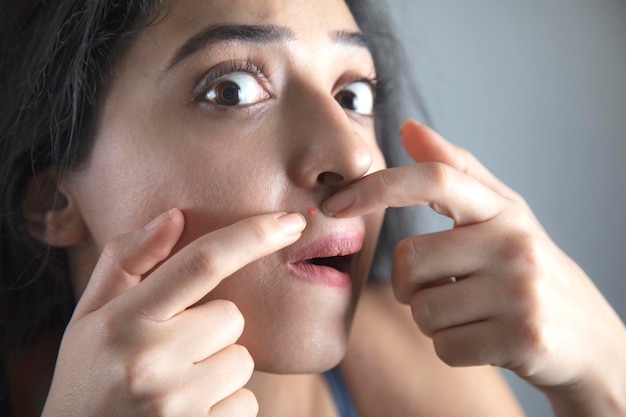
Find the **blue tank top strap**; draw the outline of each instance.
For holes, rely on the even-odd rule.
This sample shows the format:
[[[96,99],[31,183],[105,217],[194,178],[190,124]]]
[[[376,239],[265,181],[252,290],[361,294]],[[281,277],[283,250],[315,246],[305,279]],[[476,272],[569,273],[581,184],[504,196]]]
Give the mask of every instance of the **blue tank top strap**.
[[[347,385],[340,370],[339,366],[338,366],[324,373],[326,379],[336,404],[340,417],[359,417],[358,413]]]

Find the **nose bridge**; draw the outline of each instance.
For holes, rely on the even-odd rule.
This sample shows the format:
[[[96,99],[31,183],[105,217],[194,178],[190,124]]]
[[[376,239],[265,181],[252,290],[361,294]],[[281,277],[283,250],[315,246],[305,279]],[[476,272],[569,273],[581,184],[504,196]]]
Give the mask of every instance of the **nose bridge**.
[[[289,141],[292,151],[289,168],[291,177],[298,185],[306,187],[338,187],[364,176],[372,166],[373,153],[367,140],[357,130],[344,109],[334,99],[332,92],[309,86],[298,85],[291,88],[285,101]]]

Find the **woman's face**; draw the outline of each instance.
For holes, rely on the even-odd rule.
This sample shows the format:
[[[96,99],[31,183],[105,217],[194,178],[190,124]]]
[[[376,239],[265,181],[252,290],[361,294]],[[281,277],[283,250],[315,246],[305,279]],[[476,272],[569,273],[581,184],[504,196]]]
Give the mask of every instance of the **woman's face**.
[[[249,265],[221,284],[204,299],[232,299],[247,319],[241,343],[249,349],[259,369],[274,372],[304,372],[324,369],[337,363],[343,354],[356,297],[366,278],[382,216],[381,212],[366,218],[336,219],[322,215],[318,207],[338,188],[385,166],[372,129],[370,80],[375,77],[373,61],[344,0],[179,0],[164,19],[142,31],[124,53],[104,98],[92,154],[83,168],[67,177],[66,188],[74,198],[87,228],[87,236],[70,251],[77,291],[82,292],[92,267],[105,244],[115,236],[141,226],[160,213],[177,206],[185,213],[186,225],[178,249],[204,234],[249,216],[276,211],[299,212],[307,216],[308,226],[298,243]],[[331,256],[338,247],[358,248],[364,242],[350,269],[351,283],[323,279],[325,266],[293,267],[302,258]],[[336,259],[320,261],[343,270]],[[313,270],[313,280],[302,269]]]

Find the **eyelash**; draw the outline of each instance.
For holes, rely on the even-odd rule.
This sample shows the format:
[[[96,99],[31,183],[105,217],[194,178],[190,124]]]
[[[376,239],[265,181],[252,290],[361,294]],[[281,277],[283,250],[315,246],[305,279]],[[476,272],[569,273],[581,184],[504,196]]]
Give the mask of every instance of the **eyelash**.
[[[257,67],[249,56],[246,60],[232,60],[221,63],[209,70],[203,77],[201,81],[194,90],[197,101],[204,102],[206,94],[216,81],[225,76],[239,72],[251,74],[265,81],[269,79],[265,74],[265,66]],[[370,77],[364,77],[360,75],[353,75],[342,82],[342,86],[346,86],[353,83],[362,82],[366,83],[371,87],[374,97],[374,108],[378,107],[379,102],[385,97],[387,83],[383,80],[374,76]]]
[[[368,80],[372,86],[374,93],[374,102],[375,110],[383,102],[387,99],[388,96],[391,89],[391,84],[388,79],[377,77],[373,77]]]
[[[336,99],[339,93],[346,90],[351,84],[362,83],[368,85],[371,91],[373,100],[372,105],[371,113],[363,113],[345,108],[345,110],[354,117],[365,119],[374,119],[376,115],[379,104],[381,94],[381,88],[384,84],[380,79],[375,76],[365,77],[359,74],[355,74],[341,80],[340,86],[333,95]]]
[[[202,78],[198,86],[194,89],[199,101],[203,101],[208,89],[212,87],[215,82],[224,76],[236,73],[246,73],[254,75],[264,81],[268,79],[264,71],[264,66],[258,67],[252,61],[250,57],[245,60],[233,60],[221,63],[209,70]]]
[[[218,79],[225,75],[228,75],[237,72],[244,72],[256,75],[260,77],[264,78],[264,66],[260,67],[260,68],[255,65],[249,57],[245,62],[243,61],[229,61],[219,65],[214,69],[215,71],[213,75],[214,79],[210,81],[213,82]]]
[[[375,76],[368,77],[364,77],[360,75],[355,75],[341,81],[342,88],[353,83],[362,82],[368,84],[371,88],[374,95],[374,103],[378,100],[379,91],[384,83],[380,79]]]

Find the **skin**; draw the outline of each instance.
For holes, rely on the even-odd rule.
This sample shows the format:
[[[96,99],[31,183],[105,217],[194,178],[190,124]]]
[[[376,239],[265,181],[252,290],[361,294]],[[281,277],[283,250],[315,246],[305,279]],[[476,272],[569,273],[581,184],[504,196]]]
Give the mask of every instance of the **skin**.
[[[72,195],[87,232],[71,250],[77,288],[83,288],[94,265],[106,243],[115,236],[148,222],[152,217],[175,206],[185,214],[185,229],[174,251],[182,248],[204,234],[258,214],[283,211],[306,213],[309,206],[319,207],[337,188],[385,166],[373,134],[373,119],[345,111],[333,97],[354,74],[364,78],[374,73],[372,60],[366,48],[333,43],[332,34],[337,31],[359,31],[345,6],[336,2],[306,6],[270,3],[189,1],[178,3],[169,18],[142,33],[119,65],[119,76],[112,82],[105,101],[95,147],[85,168],[66,179],[66,191]],[[251,351],[259,369],[274,372],[314,372],[338,361],[345,351],[347,326],[356,300],[353,292],[310,285],[287,277],[286,259],[301,248],[327,235],[367,232],[368,240],[360,257],[356,288],[363,284],[382,215],[378,213],[367,218],[335,219],[323,216],[309,216],[307,230],[299,243],[244,268],[205,297],[203,301],[219,298],[234,301],[248,322],[241,341]],[[246,61],[249,57],[258,68],[264,67],[266,80],[258,80],[270,97],[246,108],[225,108],[198,101],[193,90],[208,69],[232,60]],[[226,22],[254,25],[269,19],[272,24],[291,27],[298,41],[267,43],[222,43],[196,53],[170,69],[170,60],[182,44],[205,27]],[[308,17],[333,12],[324,25]],[[311,62],[309,56],[321,56],[319,65]],[[281,352],[282,360],[276,364],[276,352]],[[240,17],[241,7],[250,12]],[[293,340],[287,347],[282,340]],[[318,355],[325,350],[327,358]]]
[[[450,144],[429,128],[409,120],[401,128],[403,145],[418,164],[379,172],[345,188],[324,203],[325,212],[339,217],[361,215],[384,206],[430,205],[435,211],[454,219],[454,229],[438,233],[407,238],[396,249],[392,273],[394,292],[399,301],[410,305],[414,319],[422,332],[432,339],[438,357],[452,366],[494,365],[510,369],[545,393],[558,416],[626,416],[626,355],[623,348],[626,338],[625,325],[583,271],[551,241],[521,197],[494,177],[469,153]],[[450,283],[449,277],[457,277],[456,283]]]
[[[359,32],[344,2],[180,1],[162,21],[144,30],[123,55],[103,101],[94,147],[85,165],[65,178],[61,186],[69,205],[48,217],[47,240],[68,248],[74,284],[80,302],[65,335],[45,412],[55,415],[110,413],[114,403],[116,415],[166,414],[172,410],[183,415],[255,410],[256,403],[248,391],[240,389],[249,379],[253,370],[275,373],[316,373],[338,364],[347,349],[349,327],[358,296],[366,278],[383,212],[347,219],[316,215],[297,225],[297,234],[286,237],[276,223],[282,212],[306,213],[309,206],[317,207],[338,188],[386,166],[376,142],[372,116],[343,108],[335,96],[355,80],[375,77],[372,56],[363,45],[337,39],[339,34]],[[366,235],[357,259],[352,287],[334,287],[311,283],[293,276],[286,264],[293,254],[324,237]],[[208,101],[201,81],[216,67],[234,61],[240,66],[250,62],[263,73],[246,74],[252,95],[261,92],[251,105],[227,108]],[[270,24],[287,28],[293,35],[269,42],[237,41],[213,43],[173,63],[184,44],[207,28],[224,23],[242,25]],[[147,232],[140,227],[174,206],[170,219]],[[320,385],[319,375],[294,384],[301,389]],[[82,378],[76,375],[78,363],[92,363]],[[108,380],[106,386],[85,387],[86,380]],[[128,392],[120,402],[110,400],[121,392]],[[71,391],[88,394],[68,396]]]
[[[87,163],[59,184],[68,205],[47,214],[41,240],[68,249],[74,285],[80,300],[65,333],[43,415],[272,415],[336,415],[328,390],[318,373],[342,361],[342,367],[362,415],[522,415],[510,394],[491,367],[456,369],[446,366],[497,365],[511,369],[548,394],[558,415],[620,415],[625,385],[623,368],[609,366],[626,363],[621,347],[626,341],[624,326],[580,269],[551,243],[521,198],[491,176],[476,160],[419,124],[407,123],[402,128],[403,143],[417,164],[387,171],[375,140],[372,119],[340,106],[336,95],[354,79],[374,76],[372,60],[366,48],[333,40],[333,33],[359,31],[343,1],[182,1],[162,21],[142,31],[124,54],[104,97],[94,148]],[[398,245],[392,273],[393,287],[367,288],[357,311],[351,340],[347,334],[369,268],[384,207],[426,204],[455,220],[454,230],[410,238]],[[366,233],[351,288],[331,287],[295,279],[284,265],[292,254],[323,236]],[[223,109],[198,99],[198,84],[208,69],[234,58],[263,68],[261,101],[243,108]],[[207,26],[226,23],[284,25],[295,34],[291,40],[266,43],[233,42],[202,49],[172,66],[172,58],[186,41]],[[322,212],[309,216],[309,207],[319,208]]]

